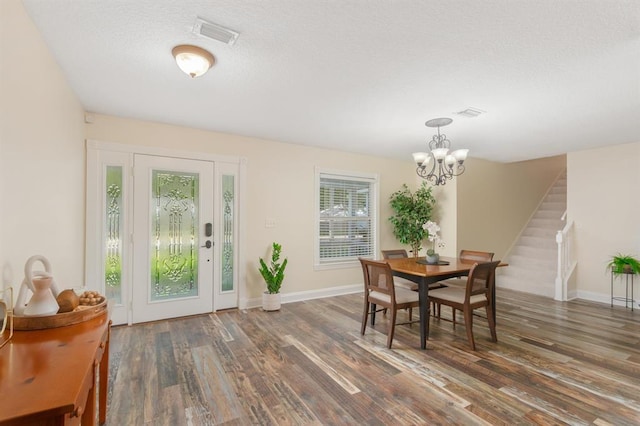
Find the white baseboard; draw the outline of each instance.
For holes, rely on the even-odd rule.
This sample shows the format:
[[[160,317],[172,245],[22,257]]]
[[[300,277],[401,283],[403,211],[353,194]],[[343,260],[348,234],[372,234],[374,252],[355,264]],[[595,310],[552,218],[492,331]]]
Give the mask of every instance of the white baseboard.
[[[302,301],[357,293],[362,292],[363,288],[362,284],[351,285],[332,287],[322,289],[288,293],[282,293],[282,304]],[[611,305],[610,293],[605,294],[578,290],[569,292],[568,297],[569,300],[576,299],[581,299]],[[257,298],[249,298],[240,300],[240,309],[248,309],[262,307],[262,297]],[[614,306],[625,306],[624,300],[613,300]],[[637,295],[634,308],[640,308],[640,295]],[[516,291],[523,291],[519,289]]]
[[[578,290],[575,295],[575,298],[611,305],[611,294],[609,293],[604,294],[586,291],[580,291]],[[640,295],[634,295],[635,298],[634,309],[640,308]],[[625,300],[613,300],[613,306],[625,306]],[[627,305],[631,308],[631,302]],[[617,297],[620,295],[614,295]]]
[[[281,293],[283,304],[308,300],[309,300],[356,293],[363,292],[363,286],[361,283],[351,285],[332,287],[322,289],[288,293]],[[262,297],[258,298],[247,298],[239,301],[239,305],[240,309],[248,309],[262,307]]]

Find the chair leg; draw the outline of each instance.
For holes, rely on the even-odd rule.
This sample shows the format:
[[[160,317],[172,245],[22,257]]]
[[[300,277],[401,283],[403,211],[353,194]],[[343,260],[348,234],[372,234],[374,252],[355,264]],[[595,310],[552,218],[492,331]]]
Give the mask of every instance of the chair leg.
[[[369,309],[369,302],[368,302],[365,297],[364,309],[362,321],[361,330],[361,335],[365,334],[366,325],[368,317]]]
[[[486,312],[492,339],[493,342],[497,342],[496,324],[493,315],[493,308],[491,305],[487,305],[486,308]]]
[[[388,333],[387,343],[387,347],[390,349],[391,347],[395,329],[396,318],[396,314],[397,312],[395,308],[391,308],[391,320]]]
[[[475,344],[474,340],[472,327],[473,321],[473,310],[469,307],[465,307],[464,311],[463,311],[467,336],[470,345],[472,350],[475,351]]]
[[[377,307],[377,305],[372,303],[371,306],[372,310],[371,311],[371,326],[374,326],[375,324],[375,318]]]
[[[452,309],[452,315],[453,329],[455,329],[456,323],[456,310],[453,306]]]

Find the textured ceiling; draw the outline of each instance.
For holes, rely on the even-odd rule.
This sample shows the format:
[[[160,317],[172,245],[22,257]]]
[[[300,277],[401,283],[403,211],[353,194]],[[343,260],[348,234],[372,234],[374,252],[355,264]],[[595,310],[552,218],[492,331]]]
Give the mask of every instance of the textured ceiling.
[[[378,0],[22,0],[26,8],[86,110],[92,112],[161,122],[294,143],[406,159],[413,151],[423,151],[434,130],[423,126],[428,119],[445,116],[455,120],[444,130],[455,148],[470,148],[470,156],[501,161],[517,161],[610,144],[640,142],[640,0],[464,0],[460,1]],[[202,46],[215,54],[217,63],[206,75],[192,80],[179,70],[170,54],[173,46],[186,43]],[[194,35],[192,31],[197,16],[241,33],[233,47]],[[467,118],[453,114],[472,106],[487,112],[478,118]]]

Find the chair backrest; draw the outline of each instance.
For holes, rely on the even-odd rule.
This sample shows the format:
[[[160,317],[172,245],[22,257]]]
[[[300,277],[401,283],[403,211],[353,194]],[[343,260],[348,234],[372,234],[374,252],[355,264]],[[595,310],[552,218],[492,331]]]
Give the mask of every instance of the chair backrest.
[[[493,259],[494,253],[488,252],[469,250],[464,250],[464,249],[460,251],[459,258],[463,260],[468,260],[478,262],[491,262]]]
[[[392,303],[395,303],[395,291],[392,271],[389,265],[385,262],[371,260],[360,258],[361,265],[363,270],[365,293],[366,296],[373,291],[390,295]]]
[[[491,300],[490,294],[491,296],[495,282],[495,271],[500,262],[499,259],[499,261],[479,263],[474,264],[470,270],[468,275],[466,288],[465,301],[469,301],[472,296],[483,294],[486,296],[487,300]]]
[[[406,258],[408,257],[407,251],[404,249],[394,249],[390,250],[381,250],[382,255],[384,259]]]

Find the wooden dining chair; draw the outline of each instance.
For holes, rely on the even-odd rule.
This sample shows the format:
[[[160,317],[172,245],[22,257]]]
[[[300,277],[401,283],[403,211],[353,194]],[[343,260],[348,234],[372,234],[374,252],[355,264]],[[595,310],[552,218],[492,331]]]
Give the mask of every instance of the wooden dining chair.
[[[445,305],[453,307],[453,327],[455,328],[456,321],[455,310],[461,310],[464,315],[464,319],[467,337],[472,350],[475,350],[475,345],[472,328],[473,324],[473,310],[484,307],[486,310],[486,314],[493,342],[497,342],[496,330],[494,316],[494,308],[491,296],[495,282],[495,271],[500,261],[495,262],[475,263],[470,270],[464,287],[452,286],[434,290],[429,292],[429,299],[439,305]],[[439,312],[438,313],[438,319],[440,319]]]
[[[490,252],[478,251],[462,249],[459,254],[459,258],[463,260],[468,260],[480,262],[491,262],[493,259],[494,253]]]
[[[480,263],[489,262],[493,260],[494,253],[490,252],[479,251],[462,249],[458,257],[462,260],[472,261]],[[467,273],[455,278],[451,278],[437,282],[442,286],[449,287],[453,286],[464,287],[466,284],[466,279],[462,279],[469,275]],[[440,316],[440,311],[441,307],[436,303],[433,303],[433,305],[435,316]],[[455,318],[455,308],[452,308],[452,314]]]
[[[361,335],[365,334],[366,327],[368,316],[371,315],[371,326],[375,325],[375,314],[378,305],[389,310],[391,314],[387,339],[387,347],[391,348],[394,333],[396,324],[397,309],[409,309],[409,322],[400,324],[408,324],[414,322],[411,317],[412,308],[419,306],[419,296],[417,292],[401,287],[396,287],[394,283],[394,278],[390,266],[385,262],[376,261],[359,258],[363,270],[364,282],[364,309],[361,328]]]
[[[467,261],[471,261],[479,263],[491,262],[493,259],[495,253],[480,251],[468,250],[462,249],[459,255],[459,259]],[[466,281],[459,278],[463,277],[467,277],[468,273],[459,277],[440,281],[440,284],[444,286],[465,286]]]
[[[384,260],[385,259],[408,258],[407,250],[403,249],[392,249],[390,250],[381,250],[382,255]],[[418,284],[414,282],[400,277],[396,277],[394,281],[396,287],[402,287],[414,291],[418,291]]]

